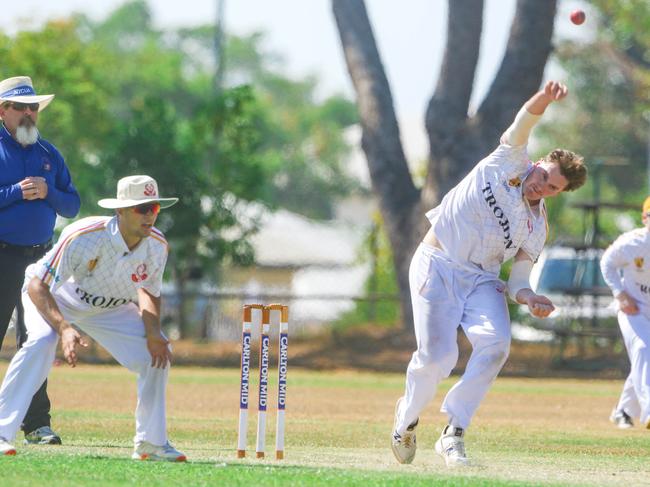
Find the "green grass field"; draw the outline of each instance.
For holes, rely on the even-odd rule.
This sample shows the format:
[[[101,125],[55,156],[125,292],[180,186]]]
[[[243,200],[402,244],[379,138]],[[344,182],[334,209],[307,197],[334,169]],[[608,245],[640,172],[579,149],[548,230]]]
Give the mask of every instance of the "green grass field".
[[[50,381],[54,428],[63,436],[64,446],[24,446],[17,443],[18,455],[0,458],[0,485],[13,486],[50,485],[62,486],[203,485],[365,485],[630,485],[649,485],[650,432],[639,427],[626,431],[617,430],[607,419],[623,383],[618,381],[524,379],[498,378],[467,433],[466,448],[475,465],[461,470],[448,470],[432,449],[446,418],[437,411],[443,394],[453,382],[445,381],[418,427],[418,453],[413,465],[397,465],[388,446],[394,405],[403,388],[403,375],[354,372],[318,372],[290,369],[287,417],[286,460],[273,460],[275,409],[270,412],[266,459],[235,459],[239,370],[184,368],[172,369],[169,393],[169,438],[190,458],[187,464],[161,464],[130,460],[135,394],[135,378],[121,367],[83,365],[73,370],[65,366],[53,368]],[[254,449],[255,415],[252,410],[248,444]],[[0,372],[3,376],[7,363],[1,363]]]

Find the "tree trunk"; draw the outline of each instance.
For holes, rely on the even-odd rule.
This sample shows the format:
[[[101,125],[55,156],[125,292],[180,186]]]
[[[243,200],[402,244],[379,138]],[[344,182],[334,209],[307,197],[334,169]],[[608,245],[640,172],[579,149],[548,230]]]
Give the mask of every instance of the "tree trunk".
[[[433,206],[472,169],[475,164],[495,148],[503,131],[507,128],[522,105],[540,86],[546,62],[551,51],[551,42],[556,6],[556,1],[518,0],[517,7],[503,61],[487,95],[477,112],[472,118],[467,115],[480,44],[480,28],[482,21],[482,0],[457,0],[449,3],[448,25],[449,32],[438,85],[427,109],[426,124],[430,145],[429,164],[424,196],[425,207]]]
[[[408,268],[411,256],[427,227],[423,212],[439,203],[441,198],[482,158],[486,156],[498,143],[499,138],[525,100],[539,87],[551,46],[556,0],[519,0],[504,59],[486,98],[474,116],[467,116],[480,45],[483,10],[483,0],[455,0],[448,2],[448,37],[438,85],[426,111],[426,125],[430,146],[426,181],[421,191],[413,184],[402,146],[391,94],[363,0],[332,0],[332,7],[347,65],[357,96],[357,102],[362,129],[362,147],[366,156],[374,193],[379,197],[380,207],[392,248],[401,299],[403,325],[412,328]]]
[[[379,197],[380,208],[392,249],[400,293],[403,324],[411,327],[412,319],[408,281],[408,265],[416,245],[422,236],[415,222],[423,218],[419,205],[420,195],[411,177],[401,143],[399,129],[394,111],[392,96],[377,49],[363,0],[333,0],[333,11],[337,23],[348,68],[357,94],[358,106],[362,129],[362,147],[366,155],[373,190]]]

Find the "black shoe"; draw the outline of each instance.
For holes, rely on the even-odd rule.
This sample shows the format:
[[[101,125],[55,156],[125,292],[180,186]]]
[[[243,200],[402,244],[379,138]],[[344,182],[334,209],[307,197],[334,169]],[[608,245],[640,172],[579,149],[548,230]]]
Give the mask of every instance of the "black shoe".
[[[50,426],[43,426],[25,435],[24,444],[38,444],[61,445],[62,443],[61,438],[52,430]]]

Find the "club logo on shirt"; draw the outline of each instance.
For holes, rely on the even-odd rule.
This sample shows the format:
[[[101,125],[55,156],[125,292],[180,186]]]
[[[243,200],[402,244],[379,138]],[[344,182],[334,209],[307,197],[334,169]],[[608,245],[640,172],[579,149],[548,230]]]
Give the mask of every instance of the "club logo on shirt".
[[[515,177],[508,180],[508,182],[509,186],[517,188],[520,187],[521,183],[521,179],[519,177]]]
[[[48,171],[48,173],[51,169],[51,165],[50,161],[46,158],[43,158],[42,161],[43,162],[42,167],[44,171]]]
[[[485,200],[497,219],[498,224],[501,226],[503,232],[505,246],[508,250],[514,246],[510,231],[509,222],[502,208],[497,205],[497,202],[492,190],[491,183],[488,181],[482,191]]]
[[[636,268],[637,271],[641,271],[643,268],[644,262],[644,258],[642,257],[636,257],[635,256],[634,261]]]
[[[95,268],[98,262],[99,257],[96,257],[96,258],[89,261],[87,265],[87,268],[89,273],[93,271]]]
[[[140,282],[146,280],[148,277],[148,273],[147,275],[146,270],[147,268],[145,263],[141,264],[136,268],[136,272],[131,275],[131,278],[133,282]]]
[[[152,183],[148,183],[145,185],[144,194],[146,196],[156,196],[156,191],[154,186]]]
[[[507,192],[510,193],[512,187],[513,188],[519,188],[521,185],[521,178],[517,176],[508,180],[507,182],[505,181],[502,182],[502,185]]]

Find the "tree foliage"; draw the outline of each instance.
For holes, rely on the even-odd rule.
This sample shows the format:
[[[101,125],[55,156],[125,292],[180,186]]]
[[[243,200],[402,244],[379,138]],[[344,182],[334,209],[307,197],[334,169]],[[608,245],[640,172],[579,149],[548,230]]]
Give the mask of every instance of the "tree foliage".
[[[581,153],[589,164],[591,176],[585,191],[551,202],[549,216],[555,224],[554,236],[571,235],[578,238],[586,225],[576,225],[584,215],[570,206],[579,199],[631,204],[636,208],[631,213],[637,220],[641,203],[648,192],[648,147],[650,131],[650,4],[644,1],[625,1],[593,0],[593,5],[597,8],[594,22],[597,26],[594,38],[589,40],[564,41],[558,45],[555,58],[566,72],[572,93],[567,105],[550,123],[544,124],[539,132],[546,148],[554,148],[552,141],[557,141]],[[602,231],[609,241],[622,230],[615,223],[620,216],[620,210],[608,211],[604,209],[599,222]]]
[[[56,100],[40,118],[41,133],[61,148],[82,194],[84,214],[96,212],[95,200],[114,191],[116,180],[126,172],[149,171],[181,192],[186,206],[212,215],[204,218],[176,218],[199,226],[205,223],[215,231],[239,219],[222,200],[258,200],[272,207],[282,205],[307,215],[325,218],[331,216],[333,200],[355,186],[345,174],[341,156],[348,150],[341,131],[356,121],[354,105],[338,95],[319,102],[315,96],[316,79],[292,80],[281,74],[282,67],[275,56],[262,50],[263,34],[257,33],[244,38],[230,36],[227,43],[228,89],[218,90],[213,87],[214,63],[212,48],[215,27],[211,25],[172,31],[155,30],[146,1],[134,0],[124,4],[98,23],[83,15],[46,24],[42,30],[20,32],[14,37],[0,35],[0,52],[3,58],[0,74],[6,77],[22,73],[31,75],[39,92],[57,94]],[[218,242],[208,239],[205,246],[212,248]]]
[[[250,262],[253,257],[248,238],[258,227],[255,201],[269,208],[284,206],[304,214],[324,218],[331,216],[334,199],[352,189],[341,162],[347,150],[342,130],[355,121],[353,105],[340,97],[316,101],[316,79],[290,80],[267,62],[267,54],[261,50],[261,34],[241,39],[231,36],[226,44],[232,73],[225,88],[215,86],[212,44],[215,26],[160,31],[153,27],[151,14],[145,0],[133,0],[122,5],[100,22],[81,15],[49,23],[39,30],[19,32],[15,37],[0,34],[1,76],[31,75],[38,93],[56,93],[56,99],[41,116],[39,127],[44,137],[56,144],[65,157],[81,195],[83,215],[99,213],[96,200],[114,194],[118,178],[131,174],[149,174],[157,179],[163,194],[179,196],[181,201],[171,210],[162,212],[158,222],[173,247],[169,268],[181,290],[187,281],[200,275],[215,276],[221,261]]]
[[[228,37],[223,58],[226,65],[225,85],[247,83],[255,87],[263,115],[258,124],[261,134],[260,150],[264,159],[274,166],[274,184],[277,190],[270,194],[270,203],[315,218],[330,218],[333,214],[333,202],[335,198],[344,195],[358,187],[347,175],[341,157],[347,149],[342,130],[358,121],[355,105],[340,95],[331,96],[321,102],[316,101],[317,80],[312,77],[300,80],[290,79],[281,73],[282,60],[278,55],[266,52],[263,47],[265,40],[263,33],[256,32],[245,37]],[[179,44],[187,53],[210,52],[214,37],[214,29],[211,25],[183,30],[179,34],[182,40]],[[194,69],[200,69],[195,61]]]

